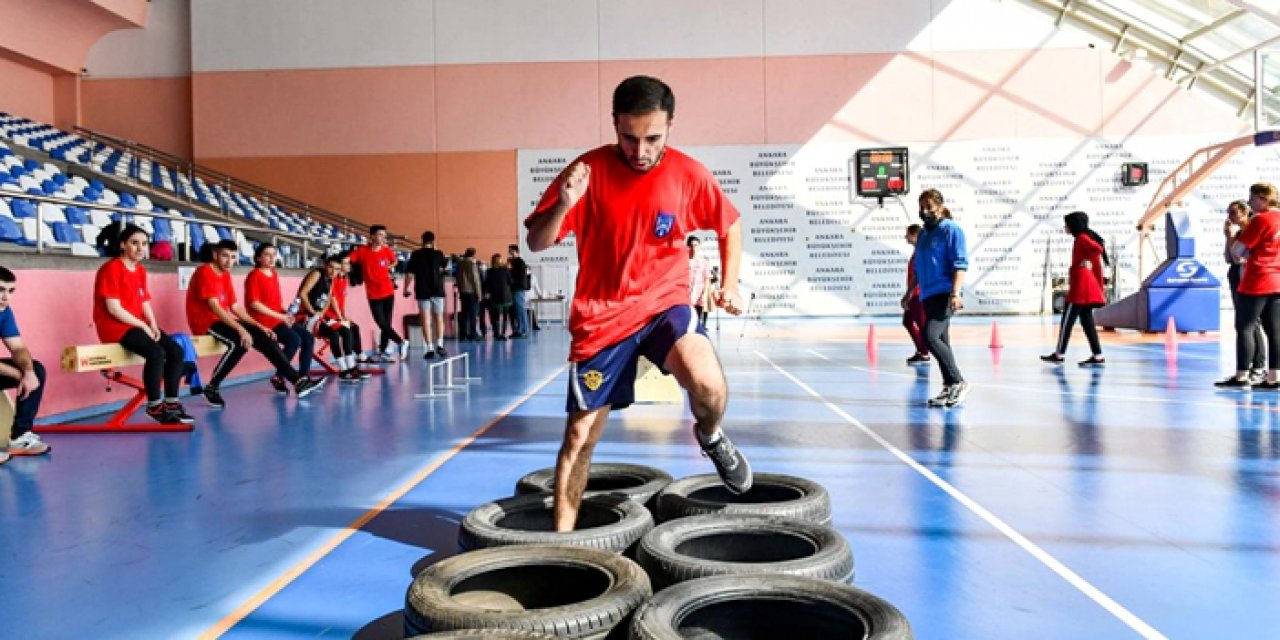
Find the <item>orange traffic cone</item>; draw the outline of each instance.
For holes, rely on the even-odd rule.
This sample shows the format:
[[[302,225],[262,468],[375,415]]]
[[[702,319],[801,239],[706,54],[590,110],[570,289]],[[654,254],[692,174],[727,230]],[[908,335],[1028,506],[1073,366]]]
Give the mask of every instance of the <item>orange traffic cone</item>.
[[[874,323],[869,325],[866,341],[867,356],[870,363],[875,364],[878,359],[878,348],[876,342],[876,329]]]
[[[999,333],[998,325],[996,321],[993,321],[991,329],[990,348],[995,349],[999,349],[1003,347]]]
[[[1168,317],[1165,332],[1165,343],[1166,349],[1176,349],[1178,344],[1176,320],[1172,315]]]

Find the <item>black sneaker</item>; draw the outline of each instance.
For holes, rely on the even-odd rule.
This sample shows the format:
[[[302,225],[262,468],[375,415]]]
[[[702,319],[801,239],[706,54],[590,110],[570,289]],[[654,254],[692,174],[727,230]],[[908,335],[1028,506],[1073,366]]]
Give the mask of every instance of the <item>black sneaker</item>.
[[[929,354],[921,353],[917,353],[906,359],[907,364],[912,365],[923,364],[927,364],[931,362],[931,358]]]
[[[753,482],[753,476],[751,468],[745,456],[732,444],[727,435],[721,433],[720,438],[714,443],[710,445],[702,445],[702,451],[705,456],[711,459],[725,487],[733,493],[740,495],[750,490]]]
[[[270,383],[277,393],[288,394],[288,388],[284,379],[277,375],[270,378]]]
[[[166,407],[164,403],[147,406],[145,410],[145,414],[153,419],[157,422],[165,425],[182,424],[179,418]]]
[[[299,379],[294,385],[296,394],[299,399],[304,398],[313,393],[321,387],[322,383],[310,378],[303,377]]]
[[[1078,366],[1083,367],[1101,367],[1105,365],[1106,361],[1104,357],[1100,355],[1091,355],[1088,359],[1078,362]]]
[[[1052,353],[1050,354],[1040,356],[1040,359],[1044,362],[1054,364],[1061,364],[1066,360],[1063,356],[1056,353]]]
[[[225,402],[219,392],[219,388],[212,386],[207,386],[203,388],[202,393],[210,405],[217,407],[225,407]]]
[[[338,374],[339,382],[350,383],[356,383],[360,382],[361,378],[360,374],[355,369],[349,369]]]
[[[1239,379],[1234,376],[1229,377],[1215,382],[1213,386],[1220,388],[1249,390],[1252,385],[1248,379]]]
[[[447,357],[448,353],[446,349],[442,346],[436,346],[435,353],[442,358]]]
[[[433,359],[436,355],[436,351],[433,349],[426,349],[423,356],[424,359]]]
[[[164,402],[163,404],[166,409],[170,411],[175,418],[182,424],[195,424],[195,418],[185,412],[185,410],[181,403],[176,401],[174,402]]]
[[[1252,384],[1251,386],[1253,390],[1260,391],[1280,391],[1280,382],[1269,382],[1264,380],[1264,381]]]
[[[1251,370],[1248,375],[1248,379],[1252,384],[1256,385],[1266,381],[1266,370],[1260,368]]]

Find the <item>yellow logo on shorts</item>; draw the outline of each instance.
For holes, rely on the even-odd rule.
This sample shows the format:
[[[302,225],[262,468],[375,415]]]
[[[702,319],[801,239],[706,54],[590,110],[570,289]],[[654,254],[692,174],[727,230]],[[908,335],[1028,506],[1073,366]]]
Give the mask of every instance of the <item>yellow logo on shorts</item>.
[[[604,377],[602,373],[596,370],[589,370],[583,374],[583,381],[588,390],[595,392],[604,383]]]

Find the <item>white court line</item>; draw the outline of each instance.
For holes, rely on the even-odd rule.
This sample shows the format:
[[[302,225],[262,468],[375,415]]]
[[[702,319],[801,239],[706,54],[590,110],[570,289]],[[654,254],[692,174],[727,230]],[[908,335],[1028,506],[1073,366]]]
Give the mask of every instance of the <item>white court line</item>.
[[[1167,640],[1165,636],[1132,613],[988,510],[922,465],[839,407],[829,401],[809,386],[776,364],[761,352],[755,351],[756,355],[772,366],[776,370],[884,448],[896,457],[974,513],[1062,578],[1145,638]]]
[[[1136,401],[1146,403],[1160,403],[1221,408],[1225,406],[1240,407],[1240,402],[1214,402],[1191,400],[1185,400],[1156,396],[1105,394],[1080,391],[1065,391],[1058,389],[1049,389],[987,383],[977,383],[969,380],[971,386],[976,387],[1056,395],[1066,395],[1099,398],[1097,399]],[[876,374],[917,379],[917,374],[898,373],[854,365],[845,365],[852,369]],[[1275,409],[1267,404],[1254,403],[1251,399],[1245,406],[1249,408],[1266,409]],[[1228,393],[1235,397],[1248,398],[1247,392],[1235,392],[1224,389],[1223,394]],[[830,362],[831,358],[810,348],[807,352]]]

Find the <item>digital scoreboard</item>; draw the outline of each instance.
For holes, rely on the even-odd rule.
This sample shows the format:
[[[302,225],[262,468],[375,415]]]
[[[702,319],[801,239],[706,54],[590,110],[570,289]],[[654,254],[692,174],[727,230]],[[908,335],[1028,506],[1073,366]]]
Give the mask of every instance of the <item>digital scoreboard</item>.
[[[854,191],[858,197],[883,199],[892,196],[899,196],[909,192],[909,158],[908,149],[904,147],[861,149],[856,152],[850,168]]]

